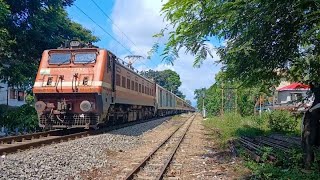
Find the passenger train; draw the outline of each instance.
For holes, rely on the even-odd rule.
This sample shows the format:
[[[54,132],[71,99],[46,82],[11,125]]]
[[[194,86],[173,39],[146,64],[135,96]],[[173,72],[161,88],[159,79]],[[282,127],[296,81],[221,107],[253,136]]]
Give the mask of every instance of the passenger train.
[[[148,119],[153,117],[170,115],[185,112],[195,111],[195,109],[185,101],[166,89],[158,85],[153,81],[138,74],[130,65],[126,64],[118,58],[110,51],[93,46],[90,44],[84,44],[77,41],[70,41],[67,46],[62,48],[46,50],[43,52],[33,89],[34,94],[36,99],[35,108],[38,114],[39,122],[39,126],[45,129],[64,128],[98,128],[102,125],[128,122],[143,119]]]

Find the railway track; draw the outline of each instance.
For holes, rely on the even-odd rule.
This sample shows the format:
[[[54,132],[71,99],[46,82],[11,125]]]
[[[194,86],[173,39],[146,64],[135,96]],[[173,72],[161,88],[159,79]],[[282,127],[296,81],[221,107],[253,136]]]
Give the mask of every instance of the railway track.
[[[235,141],[231,143],[231,146],[235,145],[237,147],[242,147],[251,157],[253,159],[257,162],[259,162],[263,161],[262,156],[264,152],[263,148],[268,147],[279,150],[285,152],[289,152],[291,149],[296,148],[300,148],[300,139],[297,137],[290,137],[278,134],[275,134],[268,136],[248,137],[241,137]],[[267,156],[267,160],[270,161],[276,161],[276,156],[271,153]],[[237,149],[233,147],[232,147],[231,149]]]
[[[124,124],[116,125],[96,130],[81,130],[77,129],[59,130],[50,131],[44,132],[40,132],[31,134],[15,136],[0,138],[0,155],[3,155],[20,151],[37,147],[61,142],[68,141],[84,137],[92,135],[95,135],[126,127],[151,121],[159,119],[160,118],[153,118],[153,119],[138,121],[131,122]],[[163,117],[169,119],[172,117]]]
[[[58,131],[53,131],[43,132],[31,134],[16,136],[1,138],[0,141],[0,155],[2,155],[15,152],[46,145],[56,143],[58,143],[75,139],[83,137],[90,135],[90,131],[69,130],[65,131],[61,130],[56,130]]]
[[[140,162],[128,173],[125,178],[126,180],[137,179],[162,179],[174,156],[185,136],[195,117],[195,115],[193,115],[179,127],[174,131],[164,140],[155,148]]]

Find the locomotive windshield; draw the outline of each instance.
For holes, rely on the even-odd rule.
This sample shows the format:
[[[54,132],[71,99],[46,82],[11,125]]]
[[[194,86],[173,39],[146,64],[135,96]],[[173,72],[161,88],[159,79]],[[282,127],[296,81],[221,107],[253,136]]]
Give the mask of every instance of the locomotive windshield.
[[[71,54],[69,53],[50,53],[49,64],[56,64],[60,65],[65,64],[69,64],[71,59]]]
[[[74,63],[77,64],[84,64],[95,63],[96,59],[96,53],[79,53],[75,54],[75,56]]]

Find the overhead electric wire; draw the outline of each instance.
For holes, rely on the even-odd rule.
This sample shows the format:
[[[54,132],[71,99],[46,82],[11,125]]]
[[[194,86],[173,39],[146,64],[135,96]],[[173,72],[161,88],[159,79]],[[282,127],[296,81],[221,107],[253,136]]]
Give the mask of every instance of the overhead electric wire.
[[[117,24],[113,22],[113,21],[103,10],[94,0],[91,0],[91,2],[93,2],[98,9],[110,20],[112,24],[114,24],[117,29],[130,41],[133,45],[137,47],[137,45],[123,32]]]
[[[107,31],[95,21],[80,8],[75,4],[73,5],[80,11],[95,24],[107,34],[114,40],[119,44],[127,51],[131,54],[133,55],[133,54],[130,49],[129,49],[126,47],[119,41],[114,37]]]
[[[142,50],[138,48],[138,46],[125,34],[117,24],[113,21],[101,7],[93,0],[90,1],[104,14],[117,29],[131,42],[138,50],[144,54]],[[141,59],[137,59],[141,62],[146,66],[147,66]],[[151,64],[155,65],[154,63]]]

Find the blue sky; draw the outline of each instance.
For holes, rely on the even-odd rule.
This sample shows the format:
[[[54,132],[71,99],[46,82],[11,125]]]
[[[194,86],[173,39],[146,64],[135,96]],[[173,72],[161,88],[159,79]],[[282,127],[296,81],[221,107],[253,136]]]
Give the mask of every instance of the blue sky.
[[[151,36],[159,32],[166,24],[160,14],[161,5],[164,3],[159,0],[76,0],[75,5],[67,8],[67,12],[72,20],[81,24],[86,28],[92,31],[94,35],[99,37],[100,41],[95,44],[102,48],[108,49],[122,59],[131,52],[134,54],[146,57],[148,52],[156,41],[159,41],[160,45],[165,43],[166,38],[156,39]],[[214,83],[214,75],[221,69],[213,63],[220,58],[215,53],[214,48],[213,51],[214,57],[206,60],[200,68],[192,68],[194,57],[183,52],[179,53],[180,58],[174,62],[174,65],[172,66],[161,61],[162,57],[160,57],[161,51],[156,54],[149,60],[146,59],[134,62],[134,67],[139,70],[146,70],[150,69],[159,70],[170,69],[176,71],[180,76],[182,83],[180,90],[186,95],[186,99],[190,99],[195,106],[195,101],[193,98],[193,91],[198,88],[209,87]],[[213,47],[221,44],[216,38],[212,38],[211,43]],[[103,12],[93,3],[95,2],[103,11]],[[92,22],[93,19],[97,24]],[[102,30],[99,26],[103,28]]]

